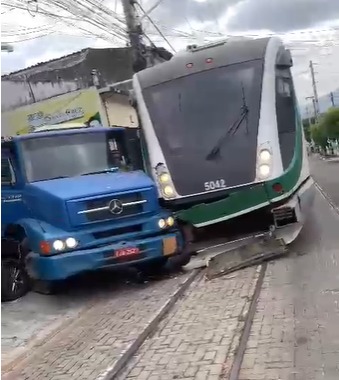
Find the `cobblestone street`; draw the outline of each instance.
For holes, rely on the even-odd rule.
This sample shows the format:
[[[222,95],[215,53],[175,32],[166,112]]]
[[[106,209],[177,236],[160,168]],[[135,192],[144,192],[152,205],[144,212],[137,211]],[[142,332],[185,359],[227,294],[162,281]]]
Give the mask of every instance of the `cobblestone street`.
[[[169,316],[162,321],[154,335],[146,342],[118,379],[145,379],[149,380],[164,379],[217,379],[221,376],[227,377],[233,361],[234,352],[238,344],[240,336],[258,275],[256,268],[252,267],[221,278],[206,282],[203,278],[196,281],[182,300],[176,304]]]
[[[19,359],[15,366],[15,371],[7,377],[11,379],[56,380],[75,378],[82,379],[94,379],[115,363],[123,352],[126,351],[157,312],[168,300],[168,299],[188,277],[187,273],[186,275],[144,285],[126,287],[113,292],[112,290],[102,294],[92,306],[78,317],[68,321],[51,339],[33,348],[25,360]]]

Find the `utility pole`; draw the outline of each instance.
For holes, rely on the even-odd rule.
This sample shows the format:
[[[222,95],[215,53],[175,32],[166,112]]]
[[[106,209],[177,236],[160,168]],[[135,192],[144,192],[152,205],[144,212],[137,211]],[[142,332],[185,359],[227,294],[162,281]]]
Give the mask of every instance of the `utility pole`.
[[[317,90],[315,78],[314,67],[314,65],[312,61],[310,61],[309,67],[310,67],[312,82],[314,97],[315,106],[317,117],[320,111],[319,106],[319,102]]]
[[[318,120],[318,115],[317,111],[316,104],[314,96],[310,96],[305,98],[307,99],[305,100],[311,99],[312,101],[314,112],[314,121],[317,122]]]
[[[331,104],[332,102],[332,107],[335,107],[334,99],[334,95],[332,91],[330,94]]]
[[[125,16],[128,33],[129,38],[133,56],[133,68],[134,72],[139,72],[147,67],[147,53],[146,46],[143,44],[142,39],[143,34],[142,27],[140,22],[135,8],[136,0],[122,0],[123,9]]]
[[[308,122],[310,128],[312,124],[311,121],[311,116],[310,115],[308,106],[306,106],[306,111]]]
[[[167,61],[172,58],[173,54],[163,48],[156,47],[148,37],[152,47],[146,46],[143,42],[144,35],[141,22],[136,11],[136,5],[141,10],[144,15],[153,25],[158,32],[170,47],[174,50],[170,43],[162,33],[161,31],[152,20],[149,15],[149,14],[155,7],[159,5],[162,0],[157,2],[148,12],[145,12],[137,0],[122,0],[123,9],[125,16],[128,34],[133,56],[133,68],[134,72],[137,72],[161,62]]]

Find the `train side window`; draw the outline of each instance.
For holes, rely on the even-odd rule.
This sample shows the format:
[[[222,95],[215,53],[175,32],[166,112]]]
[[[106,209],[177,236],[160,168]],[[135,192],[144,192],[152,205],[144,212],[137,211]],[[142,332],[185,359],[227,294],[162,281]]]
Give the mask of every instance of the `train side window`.
[[[279,78],[279,77],[277,78],[278,82],[277,84],[278,94],[283,97],[289,97],[289,99],[292,95],[291,87],[289,82],[284,78]]]
[[[293,157],[295,144],[296,124],[296,108],[292,76],[289,69],[276,69],[276,110],[280,147],[284,170],[288,167]]]
[[[2,185],[10,185],[15,183],[16,181],[15,174],[10,159],[7,157],[2,157],[1,162],[1,175]]]

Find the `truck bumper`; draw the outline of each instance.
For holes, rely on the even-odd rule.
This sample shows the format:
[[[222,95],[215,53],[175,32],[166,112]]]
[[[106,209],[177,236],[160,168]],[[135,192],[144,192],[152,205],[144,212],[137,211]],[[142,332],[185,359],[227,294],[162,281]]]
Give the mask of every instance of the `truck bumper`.
[[[83,272],[92,271],[105,268],[117,268],[127,266],[138,265],[156,260],[160,258],[173,256],[181,252],[183,245],[181,234],[178,232],[173,232],[165,235],[130,241],[122,243],[115,243],[100,247],[80,250],[49,256],[43,256],[37,253],[31,252],[27,258],[27,265],[30,276],[35,279],[51,281],[63,280]],[[140,253],[138,255],[121,257],[119,258],[115,257],[116,250],[125,248],[139,248]]]

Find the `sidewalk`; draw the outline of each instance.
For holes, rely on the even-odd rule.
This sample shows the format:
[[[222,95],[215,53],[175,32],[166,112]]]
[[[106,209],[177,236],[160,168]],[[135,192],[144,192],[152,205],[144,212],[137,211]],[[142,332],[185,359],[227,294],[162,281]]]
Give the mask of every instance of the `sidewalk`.
[[[239,380],[339,380],[339,274],[338,270],[339,256],[339,218],[330,208],[325,200],[317,193],[313,211],[299,238],[291,247],[292,254],[287,257],[269,263],[258,303],[242,365]]]

